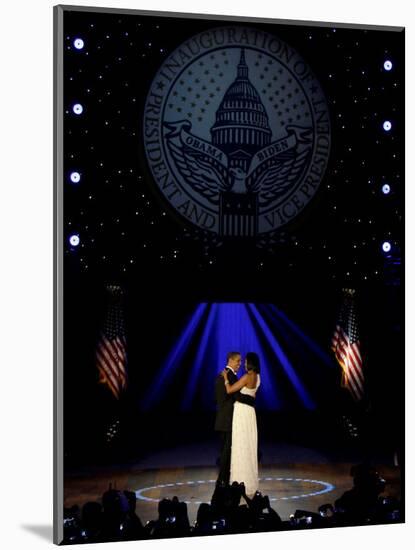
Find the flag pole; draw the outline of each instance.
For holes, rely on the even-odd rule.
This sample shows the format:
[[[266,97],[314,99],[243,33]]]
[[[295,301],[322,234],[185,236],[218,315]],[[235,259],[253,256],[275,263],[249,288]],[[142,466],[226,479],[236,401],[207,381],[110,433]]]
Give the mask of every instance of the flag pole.
[[[104,447],[108,450],[114,449],[117,441],[119,441],[121,426],[121,410],[127,386],[127,348],[124,313],[124,290],[118,284],[110,283],[105,286],[106,302],[106,309],[100,333],[96,347],[96,366],[98,370],[99,378],[98,382],[106,389],[105,405],[104,409],[110,412],[104,427]]]
[[[343,405],[342,420],[344,429],[353,442],[357,445],[366,460],[368,453],[365,439],[361,432],[363,427],[367,422],[367,415],[364,422],[362,414],[367,398],[367,384],[360,339],[360,324],[357,313],[356,302],[356,289],[349,287],[342,287],[342,302],[331,343],[331,347],[336,360],[341,368],[341,379],[340,383]]]

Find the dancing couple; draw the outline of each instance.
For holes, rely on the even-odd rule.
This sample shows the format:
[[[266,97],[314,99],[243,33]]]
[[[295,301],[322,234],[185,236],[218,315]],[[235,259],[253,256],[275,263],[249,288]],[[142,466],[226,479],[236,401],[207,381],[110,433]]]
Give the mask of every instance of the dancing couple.
[[[258,457],[257,453],[258,443],[257,425],[255,407],[255,396],[260,384],[260,368],[258,355],[253,352],[246,353],[245,364],[245,374],[238,380],[237,373],[241,365],[241,354],[237,352],[228,352],[227,357],[227,366],[216,379],[215,392],[217,407],[215,426],[215,431],[219,432],[221,437],[221,448],[219,474],[217,481],[217,486],[225,486],[232,482],[244,483],[247,496],[251,498],[258,489]]]

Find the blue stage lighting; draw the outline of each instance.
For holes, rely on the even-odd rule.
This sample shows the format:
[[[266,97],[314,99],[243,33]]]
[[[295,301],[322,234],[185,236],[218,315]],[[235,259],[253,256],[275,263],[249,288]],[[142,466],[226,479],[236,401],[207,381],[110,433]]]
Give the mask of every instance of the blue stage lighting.
[[[71,246],[76,247],[80,244],[80,239],[78,234],[74,234],[69,237],[69,241],[71,245]]]
[[[192,371],[190,373],[189,379],[186,387],[182,404],[182,410],[189,410],[195,396],[197,384],[200,376],[202,367],[207,356],[207,350],[209,341],[212,334],[212,329],[216,314],[216,310],[215,305],[211,305],[207,320],[206,321],[202,337],[199,346]]]
[[[162,399],[167,384],[179,367],[182,359],[199,325],[203,315],[207,307],[207,303],[200,303],[192,314],[180,336],[176,343],[171,350],[167,358],[164,362],[161,369],[157,374],[155,379],[142,402],[142,408],[147,409]]]
[[[260,327],[264,333],[269,343],[272,347],[279,362],[297,393],[301,399],[303,405],[308,409],[315,409],[316,405],[311,398],[308,393],[280,345],[268,327],[256,308],[253,304],[248,304],[248,307],[254,316]]]
[[[386,241],[382,243],[382,250],[386,253],[390,252],[392,247],[390,242]]]
[[[388,120],[387,120],[383,122],[383,129],[387,132],[389,132],[390,131],[392,127],[392,123]]]
[[[391,190],[391,189],[389,184],[385,184],[382,186],[382,190],[383,194],[389,194]]]
[[[383,65],[385,70],[388,71],[390,71],[392,69],[393,65],[391,61],[390,60],[386,60]]]
[[[297,347],[299,343],[295,341],[284,326],[285,325],[290,329],[291,333],[299,337],[302,344],[307,346],[308,350],[312,352],[326,365],[331,368],[337,368],[336,364],[331,356],[327,353],[311,338],[306,334],[292,321],[280,310],[274,305],[269,304],[260,307],[261,310],[265,310],[270,316],[279,332],[280,332]]]
[[[80,173],[76,172],[72,172],[70,175],[70,179],[72,183],[79,183],[81,178],[81,177]]]
[[[80,104],[78,103],[73,105],[72,109],[75,114],[78,115],[82,114],[83,110],[83,106]]]
[[[300,353],[302,361],[310,368],[325,364],[333,368],[333,361],[312,339],[307,336],[279,310],[270,304],[259,305],[246,303],[215,303],[199,305],[190,317],[155,377],[141,404],[143,409],[150,409],[165,398],[172,380],[180,370],[186,381],[180,405],[182,410],[187,411],[195,407],[211,410],[215,407],[213,387],[215,379],[226,365],[226,356],[229,351],[239,351],[242,355],[242,365],[238,376],[244,375],[244,356],[249,350],[258,353],[261,365],[261,388],[257,396],[257,407],[272,410],[279,410],[289,403],[290,396],[283,398],[280,392],[281,382],[277,387],[276,382],[283,372],[294,390],[299,403],[308,410],[316,407],[309,390],[295,370],[276,335],[280,335],[289,350],[293,350],[296,356]],[[313,383],[308,372],[309,384]],[[311,354],[317,355],[315,360]]]
[[[258,336],[256,328],[250,317],[247,304],[239,303],[215,303],[217,313],[214,326],[215,340],[215,345],[212,349],[212,362],[214,367],[210,369],[210,378],[215,377],[226,365],[226,356],[229,351],[241,351],[243,364],[239,372],[244,373],[244,354],[251,350],[258,354],[261,366],[261,389],[256,399],[259,405],[264,404],[265,408],[275,410],[282,408],[282,400],[277,391],[272,377],[270,373],[269,365],[273,363],[273,358],[269,360],[263,345]]]
[[[84,41],[80,38],[76,38],[73,43],[74,47],[79,50],[83,49],[84,45]]]

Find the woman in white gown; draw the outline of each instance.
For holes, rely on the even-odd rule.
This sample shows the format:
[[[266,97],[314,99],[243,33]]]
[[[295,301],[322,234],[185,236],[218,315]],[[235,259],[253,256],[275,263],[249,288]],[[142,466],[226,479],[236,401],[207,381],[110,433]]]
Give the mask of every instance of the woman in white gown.
[[[252,498],[258,489],[258,460],[257,456],[258,440],[256,415],[255,408],[247,404],[236,401],[234,405],[232,427],[231,467],[230,478],[231,483],[235,481],[244,483],[247,496]],[[246,356],[245,364],[246,374],[241,377],[237,382],[232,385],[229,383],[226,370],[222,372],[225,382],[225,387],[228,394],[238,392],[255,397],[257,391],[260,384],[260,377],[259,373],[260,369],[258,355],[253,352],[249,352]]]

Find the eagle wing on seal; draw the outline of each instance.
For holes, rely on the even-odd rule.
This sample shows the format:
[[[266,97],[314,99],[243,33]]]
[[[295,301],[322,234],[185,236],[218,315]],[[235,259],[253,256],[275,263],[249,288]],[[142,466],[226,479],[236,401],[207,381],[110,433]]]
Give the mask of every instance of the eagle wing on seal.
[[[293,150],[280,155],[270,166],[266,160],[255,170],[256,176],[254,180],[251,174],[248,178],[247,185],[250,192],[258,192],[259,205],[266,205],[284,194],[295,181],[305,165],[310,152],[309,147],[296,155]]]
[[[215,204],[219,203],[220,192],[225,191],[229,189],[227,169],[214,159],[207,161],[205,155],[185,146],[180,146],[173,142],[173,140],[168,140],[168,146],[177,167],[181,174],[193,189]]]

